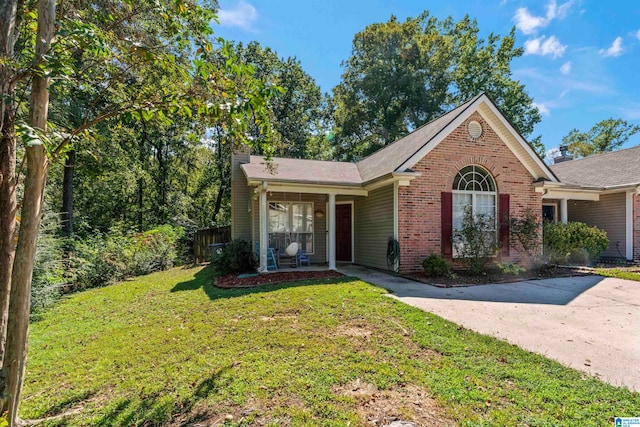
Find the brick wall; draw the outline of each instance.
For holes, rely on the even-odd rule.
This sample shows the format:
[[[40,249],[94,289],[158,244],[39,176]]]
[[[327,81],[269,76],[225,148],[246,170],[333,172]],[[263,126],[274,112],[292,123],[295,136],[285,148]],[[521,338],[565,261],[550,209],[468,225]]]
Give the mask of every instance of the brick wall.
[[[510,193],[510,215],[517,215],[528,209],[541,214],[542,201],[541,194],[535,193],[532,183],[534,179],[531,175],[478,113],[475,113],[413,167],[413,171],[423,173],[407,187],[399,187],[399,240],[401,248],[401,272],[421,271],[421,262],[428,254],[441,253],[441,192],[451,192],[455,175],[465,166],[474,164],[483,166],[491,173],[496,183],[498,193]],[[475,119],[483,125],[483,135],[475,141],[467,133],[467,122]],[[512,248],[508,257],[501,257],[503,261],[521,262],[522,254]]]
[[[634,211],[633,220],[633,260],[640,262],[640,194],[634,194],[633,213]]]

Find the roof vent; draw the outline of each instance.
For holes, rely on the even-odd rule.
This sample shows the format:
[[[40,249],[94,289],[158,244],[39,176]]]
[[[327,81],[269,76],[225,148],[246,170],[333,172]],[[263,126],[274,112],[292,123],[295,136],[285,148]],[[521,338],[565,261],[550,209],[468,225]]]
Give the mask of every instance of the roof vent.
[[[554,157],[554,164],[556,164],[568,161],[573,160],[573,156],[570,154],[568,154],[568,147],[569,146],[563,145],[559,147],[560,152],[559,156]]]
[[[483,130],[482,125],[477,121],[473,120],[468,123],[468,132],[471,138],[476,139],[480,138],[481,134],[482,136]]]

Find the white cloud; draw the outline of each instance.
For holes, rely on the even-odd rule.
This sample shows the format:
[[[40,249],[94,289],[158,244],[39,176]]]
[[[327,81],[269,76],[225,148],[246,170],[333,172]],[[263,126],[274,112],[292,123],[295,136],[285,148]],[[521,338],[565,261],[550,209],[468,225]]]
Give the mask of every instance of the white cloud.
[[[550,0],[547,5],[546,14],[545,16],[538,16],[532,15],[526,7],[524,7],[517,9],[513,19],[516,23],[516,27],[525,34],[533,34],[537,32],[537,29],[546,27],[554,19],[564,19],[567,15],[574,1],[570,0],[558,6],[555,0]]]
[[[218,13],[218,18],[222,26],[239,27],[248,31],[254,31],[253,25],[258,18],[258,14],[255,7],[243,0],[241,0],[234,6],[220,9]]]
[[[550,55],[554,59],[562,57],[567,47],[566,45],[562,45],[558,39],[554,36],[550,36],[549,38],[545,38],[545,36],[540,36],[542,37],[527,40],[524,44],[524,55],[539,55],[543,56]]]
[[[636,34],[636,38],[640,40],[640,30],[638,30]]]
[[[543,103],[539,103],[533,102],[532,105],[533,107],[538,109],[541,115],[546,116],[550,116],[551,114],[550,109]]]
[[[554,158],[560,155],[560,151],[558,147],[554,147],[546,151],[545,159],[544,159],[547,164],[553,164],[554,162]]]
[[[623,51],[622,43],[623,39],[620,36],[615,39],[610,47],[606,49],[602,49],[598,52],[602,55],[606,57],[616,57],[621,55]]]
[[[560,67],[560,72],[565,75],[571,73],[572,63],[573,62],[569,61],[565,63]]]

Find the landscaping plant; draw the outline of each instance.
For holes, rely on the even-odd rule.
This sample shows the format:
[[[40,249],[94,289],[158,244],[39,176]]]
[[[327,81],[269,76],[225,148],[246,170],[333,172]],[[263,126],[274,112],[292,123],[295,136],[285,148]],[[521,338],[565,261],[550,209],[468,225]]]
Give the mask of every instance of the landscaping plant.
[[[251,273],[255,272],[258,265],[258,262],[253,252],[249,242],[242,240],[235,240],[220,251],[213,254],[211,264],[217,274],[222,275],[232,274]]]
[[[540,216],[531,210],[527,210],[520,216],[513,216],[508,220],[511,245],[520,252],[524,253],[531,267],[536,268],[541,265],[539,257],[542,255],[542,238],[541,234],[542,226]]]
[[[434,277],[449,276],[451,273],[451,266],[441,255],[437,254],[431,254],[424,259],[422,263],[424,271],[427,276]]]
[[[453,243],[459,258],[465,265],[472,274],[481,274],[485,273],[487,265],[491,259],[495,256],[498,247],[495,236],[495,221],[492,216],[481,214],[474,214],[471,207],[465,208],[461,229],[454,233]]]
[[[583,261],[594,261],[598,259],[603,251],[608,247],[608,239],[605,231],[601,230],[596,227],[590,227],[583,223],[579,222],[569,222],[566,224],[549,222],[544,225],[543,236],[545,255],[550,263],[559,264],[566,262],[570,259],[574,261],[585,257],[580,255],[580,252],[585,251],[588,256],[588,260],[584,259]]]

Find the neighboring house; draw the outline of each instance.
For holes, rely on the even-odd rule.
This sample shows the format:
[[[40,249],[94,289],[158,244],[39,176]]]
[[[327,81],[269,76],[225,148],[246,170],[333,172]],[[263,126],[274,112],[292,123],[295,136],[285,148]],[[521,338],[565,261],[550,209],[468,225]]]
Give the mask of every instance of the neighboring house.
[[[542,212],[543,202],[561,213],[561,218],[566,219],[565,208],[581,201],[596,201],[604,190],[564,184],[540,158],[497,108],[487,95],[482,94],[356,163],[277,158],[268,163],[260,156],[252,156],[245,150],[237,150],[232,157],[232,238],[252,241],[260,255],[260,270],[266,270],[268,248],[275,248],[280,254],[292,242],[298,242],[316,264],[327,263],[330,269],[336,269],[336,262],[349,262],[382,269],[390,268],[403,273],[422,270],[421,261],[430,254],[440,254],[451,260],[457,257],[451,239],[460,227],[465,206],[495,218],[494,235],[502,247],[497,257],[504,261],[520,262],[521,254],[510,246],[507,218],[527,211]],[[400,250],[399,265],[390,264],[387,257],[389,240],[397,240]]]
[[[610,258],[623,258],[629,260],[640,260],[640,146],[575,160],[565,155],[556,158],[556,164],[552,165],[551,169],[563,184],[563,189],[555,189],[553,185],[547,184],[543,187],[547,193],[543,196],[543,207],[546,218],[552,219],[559,214],[563,221],[579,221],[602,229],[607,232],[609,246],[602,256]]]

